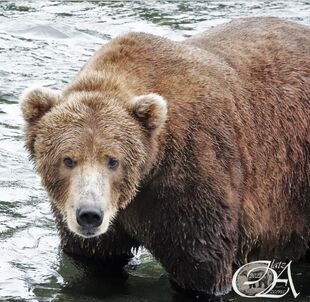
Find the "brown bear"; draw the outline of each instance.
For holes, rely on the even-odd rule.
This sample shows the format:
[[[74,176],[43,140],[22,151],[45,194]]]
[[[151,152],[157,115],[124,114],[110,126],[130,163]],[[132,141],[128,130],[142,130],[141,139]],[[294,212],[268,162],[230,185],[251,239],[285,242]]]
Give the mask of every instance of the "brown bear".
[[[130,33],[113,39],[94,54],[84,66],[73,81],[60,92],[41,87],[27,90],[23,96],[22,109],[26,125],[25,131],[26,145],[49,195],[64,249],[69,253],[96,259],[117,265],[126,263],[134,247],[144,246],[159,260],[174,282],[181,288],[209,294],[224,294],[231,289],[232,265],[256,259],[297,259],[305,256],[310,238],[310,30],[301,25],[271,17],[238,19],[216,27],[200,35],[178,42],[146,33]]]

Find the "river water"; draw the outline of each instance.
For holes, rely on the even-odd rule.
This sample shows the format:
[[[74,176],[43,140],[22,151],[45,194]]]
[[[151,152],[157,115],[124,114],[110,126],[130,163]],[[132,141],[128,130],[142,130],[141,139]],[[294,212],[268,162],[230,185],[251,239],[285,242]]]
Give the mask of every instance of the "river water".
[[[305,24],[310,25],[310,1],[176,1],[38,1],[0,1],[0,301],[182,301],[191,301],[191,299],[176,293],[171,289],[167,276],[159,264],[144,250],[139,251],[128,270],[129,276],[126,282],[89,273],[84,266],[74,261],[59,250],[59,240],[51,214],[47,197],[23,147],[22,134],[22,121],[18,98],[23,89],[34,83],[60,89],[71,79],[90,55],[102,44],[122,33],[130,31],[142,31],[156,34],[179,40],[239,16],[264,15],[279,16]],[[293,277],[296,287],[301,293],[297,300],[288,295],[280,301],[310,301],[310,265],[301,264],[294,267]],[[246,301],[232,293],[222,301]]]

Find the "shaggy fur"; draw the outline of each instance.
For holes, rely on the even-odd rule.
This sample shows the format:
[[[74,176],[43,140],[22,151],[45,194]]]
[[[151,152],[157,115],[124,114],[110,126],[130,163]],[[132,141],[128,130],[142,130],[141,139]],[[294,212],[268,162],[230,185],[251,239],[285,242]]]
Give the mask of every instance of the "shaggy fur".
[[[310,54],[310,30],[300,25],[275,18],[249,18],[235,20],[181,42],[175,42],[149,34],[131,33],[114,39],[97,51],[82,69],[72,83],[65,88],[61,97],[47,99],[45,94],[27,94],[23,104],[23,110],[26,121],[26,139],[28,148],[50,196],[64,248],[71,253],[104,259],[123,259],[130,256],[131,248],[143,245],[159,260],[174,281],[182,288],[213,294],[224,294],[231,288],[232,264],[258,259],[299,259],[305,255],[310,239]],[[70,178],[58,166],[59,157],[70,149],[84,163],[92,159],[100,162],[100,154],[113,146],[121,150],[124,165],[112,188],[120,199],[114,198],[119,211],[107,233],[92,239],[82,239],[68,230],[62,211],[65,203]],[[146,100],[139,95],[158,94]],[[91,128],[92,134],[84,130]]]

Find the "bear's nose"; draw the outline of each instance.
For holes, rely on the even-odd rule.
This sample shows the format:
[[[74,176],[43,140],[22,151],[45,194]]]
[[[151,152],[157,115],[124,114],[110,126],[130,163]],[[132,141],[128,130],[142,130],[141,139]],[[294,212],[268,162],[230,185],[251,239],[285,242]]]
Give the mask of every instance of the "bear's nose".
[[[83,206],[78,209],[77,208],[76,216],[78,224],[83,227],[88,228],[93,228],[97,227],[102,224],[103,217],[103,213],[99,207],[89,206]]]

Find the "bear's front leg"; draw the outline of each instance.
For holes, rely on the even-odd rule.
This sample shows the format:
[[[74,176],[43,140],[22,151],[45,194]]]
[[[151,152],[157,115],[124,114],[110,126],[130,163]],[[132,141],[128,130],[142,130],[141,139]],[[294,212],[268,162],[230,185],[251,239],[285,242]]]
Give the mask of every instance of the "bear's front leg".
[[[238,220],[235,207],[220,201],[214,206],[202,207],[197,199],[194,203],[187,203],[185,207],[183,202],[173,202],[174,208],[166,208],[161,214],[161,219],[160,230],[151,233],[155,236],[151,238],[151,246],[148,247],[153,254],[161,263],[170,275],[172,282],[182,289],[194,293],[199,293],[213,295],[222,295],[227,293],[231,290],[232,270],[232,265],[236,254],[238,239],[238,230],[237,232]],[[179,205],[178,209],[175,205]]]
[[[190,293],[197,294],[220,295],[226,294],[231,291],[232,268],[234,249],[230,253],[217,250],[212,250],[212,246],[208,252],[208,244],[204,242],[204,238],[198,243],[193,241],[192,246],[197,245],[186,252],[184,247],[180,246],[171,250],[167,249],[166,252],[168,254],[158,256],[158,253],[154,252],[155,257],[160,261],[170,276],[173,285],[180,289]],[[189,244],[189,242],[182,242],[185,244]]]
[[[129,260],[133,257],[132,250],[139,248],[139,243],[125,232],[118,222],[115,220],[106,233],[97,237],[91,238],[83,238],[69,231],[68,228],[63,226],[59,227],[59,231],[61,238],[61,248],[68,254],[79,260],[85,260],[87,261],[92,260],[103,265],[107,270],[112,269],[121,268],[128,263]]]

